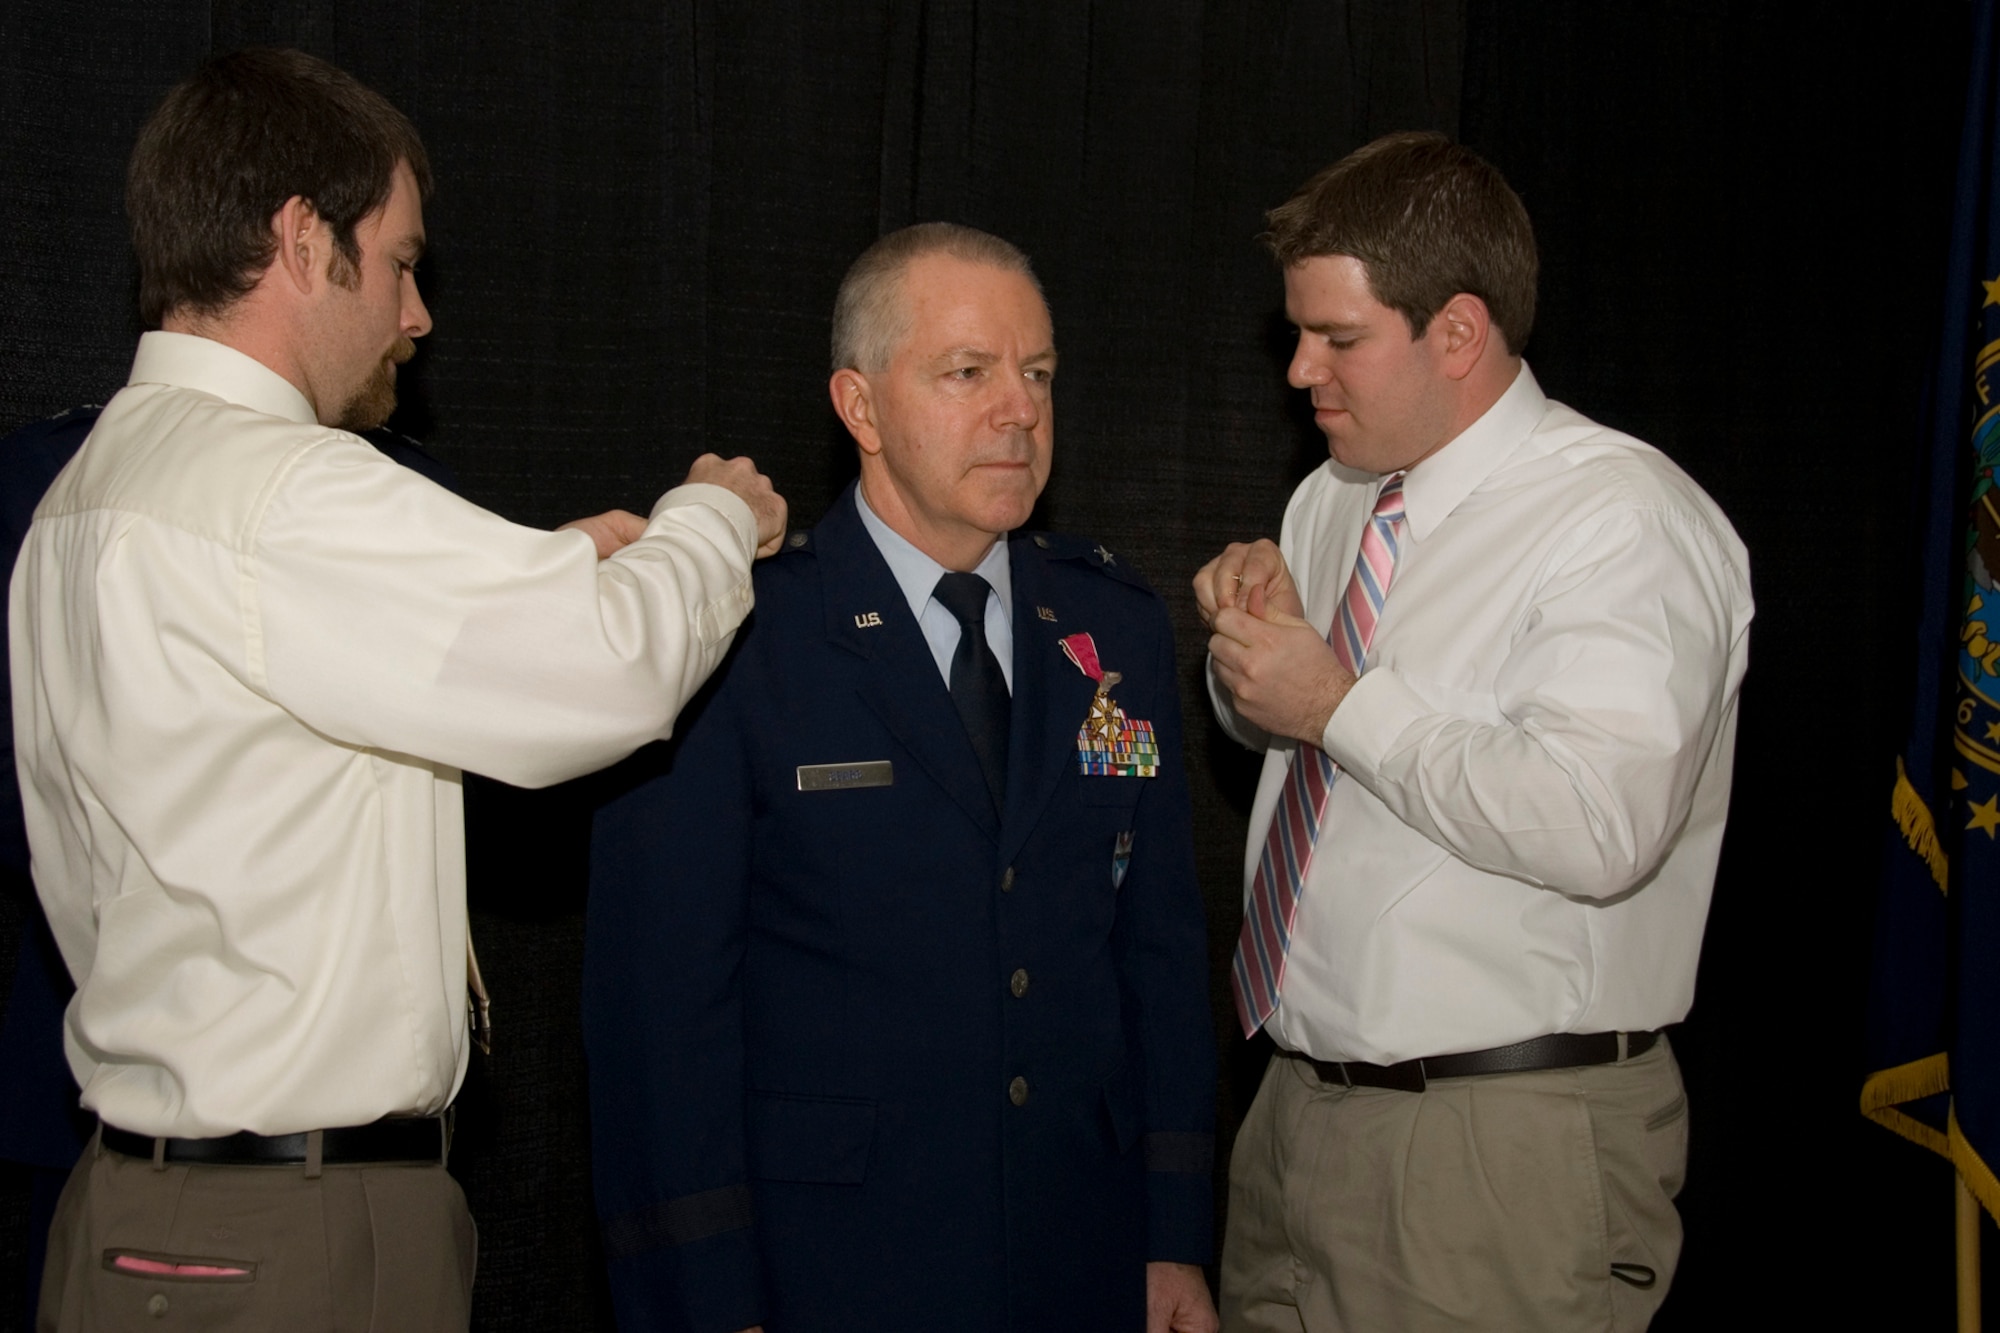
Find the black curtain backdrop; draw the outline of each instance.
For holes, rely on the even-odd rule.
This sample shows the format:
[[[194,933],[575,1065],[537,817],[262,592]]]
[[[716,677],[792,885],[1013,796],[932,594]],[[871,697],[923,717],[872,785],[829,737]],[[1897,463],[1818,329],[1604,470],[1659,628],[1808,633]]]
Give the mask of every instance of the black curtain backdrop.
[[[829,306],[846,263],[883,230],[949,217],[1006,234],[1036,257],[1063,349],[1056,470],[1037,522],[1098,537],[1149,574],[1173,605],[1180,638],[1202,877],[1209,906],[1222,1128],[1233,1133],[1269,1051],[1235,1036],[1226,985],[1254,760],[1206,726],[1189,575],[1226,541],[1275,532],[1286,495],[1324,449],[1282,378],[1287,343],[1277,274],[1254,242],[1262,214],[1315,169],[1383,131],[1425,127],[1457,134],[1498,164],[1525,198],[1543,244],[1542,314],[1528,356],[1551,394],[1667,450],[1717,497],[1749,544],[1759,606],[1731,822],[1693,1016],[1676,1036],[1694,1104],[1685,1262],[1659,1328],[1868,1318],[1941,1328],[1950,1311],[1950,1178],[1944,1166],[1857,1116],[1866,946],[1915,587],[1904,499],[1923,454],[1914,429],[1940,289],[1969,14],[1963,1],[1833,13],[1702,0],[1644,6],[1451,0],[906,0],[737,4],[703,0],[17,1],[0,9],[0,430],[117,389],[138,330],[120,203],[123,162],[139,123],[169,85],[209,52],[251,43],[294,44],[342,65],[401,104],[426,137],[439,178],[422,281],[438,326],[407,373],[399,424],[455,466],[472,498],[518,521],[546,526],[614,505],[642,509],[703,450],[754,455],[809,524],[854,472],[824,393]],[[474,925],[496,997],[499,1048],[469,1079],[455,1165],[481,1225],[479,1328],[606,1328],[589,1200],[578,998],[585,835],[576,795],[487,789],[472,809]],[[0,1198],[0,1269],[22,1245],[26,1202],[11,1176]],[[0,958],[11,958],[22,906],[7,903]]]

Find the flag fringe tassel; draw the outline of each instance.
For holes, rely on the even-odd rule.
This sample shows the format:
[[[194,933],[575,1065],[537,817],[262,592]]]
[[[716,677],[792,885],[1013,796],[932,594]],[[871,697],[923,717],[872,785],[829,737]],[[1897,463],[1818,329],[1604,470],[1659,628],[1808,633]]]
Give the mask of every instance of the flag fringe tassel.
[[[1899,1109],[1901,1104],[1949,1092],[1948,1056],[1939,1054],[1871,1074],[1863,1086],[1860,1109],[1866,1117],[1913,1142],[1947,1158],[1984,1209],[2000,1221],[2000,1178],[1963,1133],[1953,1105],[1948,1112],[1946,1131],[1942,1132]]]
[[[1931,810],[1909,781],[1902,757],[1898,756],[1896,763],[1896,779],[1892,795],[1892,813],[1909,847],[1925,861],[1940,891],[1946,891],[1948,882],[1948,859],[1936,836],[1934,820]]]
[[[1972,1193],[1989,1214],[2000,1220],[2000,1180],[1961,1131],[1954,1108],[1948,1121],[1951,1160]]]
[[[1900,1105],[1949,1091],[1948,1061],[1946,1054],[1940,1053],[1922,1059],[1876,1072],[1866,1079],[1861,1093],[1860,1108],[1863,1115],[1911,1141],[1942,1156],[1955,1157],[1948,1135],[1901,1110]],[[1995,1201],[2000,1203],[2000,1192],[1996,1192]]]

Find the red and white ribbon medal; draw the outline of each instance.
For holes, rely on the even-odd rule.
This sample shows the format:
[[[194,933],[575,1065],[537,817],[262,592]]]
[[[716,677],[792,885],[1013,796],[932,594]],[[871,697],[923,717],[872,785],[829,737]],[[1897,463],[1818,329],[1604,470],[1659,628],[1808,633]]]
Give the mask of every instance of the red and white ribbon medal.
[[[1108,692],[1123,679],[1121,673],[1103,669],[1093,639],[1088,633],[1075,633],[1060,640],[1064,655],[1098,686],[1077,739],[1079,770],[1085,775],[1133,777],[1157,777],[1160,756],[1152,722],[1128,718]]]

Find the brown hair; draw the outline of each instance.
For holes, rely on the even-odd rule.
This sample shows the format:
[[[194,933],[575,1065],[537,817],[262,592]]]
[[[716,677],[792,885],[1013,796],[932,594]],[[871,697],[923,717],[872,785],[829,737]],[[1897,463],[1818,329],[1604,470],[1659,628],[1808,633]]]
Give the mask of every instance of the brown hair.
[[[128,165],[126,203],[140,276],[140,311],[147,327],[157,327],[169,313],[216,314],[251,290],[276,253],[270,219],[292,196],[304,197],[329,227],[336,248],[335,279],[351,282],[360,256],[354,226],[387,203],[397,163],[407,163],[424,198],[431,194],[432,178],[422,142],[407,118],[384,98],[326,62],[296,51],[252,48],[213,57],[169,93],[141,131]]]
[[[831,368],[875,373],[884,369],[907,330],[908,314],[901,300],[902,278],[909,265],[917,259],[940,253],[971,263],[981,264],[1025,275],[1040,293],[1040,284],[1025,253],[1005,239],[967,226],[945,222],[926,222],[900,229],[877,240],[852,263],[837,294],[832,321]]]
[[[1363,263],[1375,299],[1404,315],[1414,337],[1423,336],[1431,318],[1458,292],[1480,297],[1511,352],[1522,351],[1534,323],[1538,258],[1531,224],[1524,205],[1497,170],[1469,150],[1436,133],[1400,133],[1381,137],[1313,176],[1290,199],[1266,215],[1269,228],[1262,238],[1285,268],[1330,254],[1350,256]]]

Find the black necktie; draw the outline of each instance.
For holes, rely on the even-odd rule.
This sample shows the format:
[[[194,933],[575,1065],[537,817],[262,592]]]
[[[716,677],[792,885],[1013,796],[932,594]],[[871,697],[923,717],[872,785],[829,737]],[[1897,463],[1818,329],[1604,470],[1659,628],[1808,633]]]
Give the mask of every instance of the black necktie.
[[[948,572],[940,578],[933,595],[958,621],[962,633],[951,663],[948,689],[978,756],[997,809],[1004,806],[1009,733],[1010,697],[1001,667],[986,639],[985,622],[990,585],[976,573]]]

